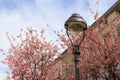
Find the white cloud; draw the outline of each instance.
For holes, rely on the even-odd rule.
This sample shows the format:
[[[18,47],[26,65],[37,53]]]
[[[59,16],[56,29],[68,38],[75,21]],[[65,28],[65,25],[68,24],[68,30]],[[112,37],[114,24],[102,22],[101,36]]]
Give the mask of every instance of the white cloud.
[[[67,18],[73,13],[76,12],[83,16],[89,25],[93,23],[94,21],[93,17],[90,13],[90,11],[86,8],[88,8],[84,0],[75,0],[74,5],[71,7],[64,8],[64,5],[60,4],[60,1],[52,0],[34,0],[36,1],[32,4],[34,5],[29,4],[26,2],[22,0],[21,2],[19,1],[14,1],[14,3],[17,7],[15,8],[17,9],[11,10],[4,9],[0,10],[0,42],[2,42],[0,46],[1,47],[6,47],[7,49],[8,44],[7,37],[6,39],[5,33],[8,32],[13,35],[14,35],[18,34],[19,30],[19,29],[23,28],[30,27],[30,26],[38,30],[42,30],[40,29],[44,28],[46,29],[48,33],[46,33],[47,37],[50,38],[54,38],[55,34],[54,36],[50,36],[53,35],[52,31],[55,30],[64,29],[64,23]],[[112,1],[105,0],[107,1],[101,0],[99,0],[99,13],[102,14],[103,14],[108,7],[111,6],[112,3],[116,1],[110,0]],[[96,0],[95,0],[91,2],[88,0],[92,9],[94,9],[95,3]],[[49,28],[45,28],[47,24],[49,24]],[[68,3],[63,3],[67,5],[65,6],[71,6],[66,4]]]
[[[6,72],[6,71],[10,71],[8,69],[8,66],[1,63],[0,64],[0,80],[5,80]],[[0,55],[1,57],[1,53]]]
[[[5,76],[0,76],[0,80],[5,80]]]

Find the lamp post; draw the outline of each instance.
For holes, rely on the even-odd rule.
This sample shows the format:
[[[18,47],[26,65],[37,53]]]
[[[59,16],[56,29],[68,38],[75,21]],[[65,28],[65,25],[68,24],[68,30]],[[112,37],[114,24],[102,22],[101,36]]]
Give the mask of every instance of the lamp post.
[[[79,65],[78,66],[79,61],[80,51],[79,49],[81,44],[84,39],[85,35],[85,31],[87,30],[87,23],[86,22],[79,14],[75,13],[71,15],[68,19],[69,20],[66,20],[64,27],[65,27],[67,35],[71,43],[73,48],[73,52],[72,52],[74,56],[75,71],[75,74],[76,80],[80,80]],[[75,38],[76,37],[77,37],[80,32],[82,32],[80,33],[84,35],[83,36],[81,40],[80,39],[79,43],[75,44],[77,43],[73,43],[75,42],[71,39],[69,32],[73,34]]]

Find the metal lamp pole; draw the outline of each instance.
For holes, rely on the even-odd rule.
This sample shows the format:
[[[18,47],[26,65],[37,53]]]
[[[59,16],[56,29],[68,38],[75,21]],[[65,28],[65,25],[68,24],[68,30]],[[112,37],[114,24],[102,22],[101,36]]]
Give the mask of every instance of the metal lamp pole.
[[[75,13],[71,15],[68,19],[69,20],[66,20],[65,24],[64,28],[65,27],[67,35],[72,45],[73,49],[74,60],[75,68],[75,74],[76,80],[80,80],[79,65],[78,66],[79,61],[80,51],[79,49],[81,44],[84,39],[85,35],[85,31],[87,30],[87,23],[86,22],[79,14]],[[78,44],[74,44],[72,39],[70,37],[69,32],[70,32],[76,35],[80,33],[81,32],[83,32],[83,36],[81,40]]]

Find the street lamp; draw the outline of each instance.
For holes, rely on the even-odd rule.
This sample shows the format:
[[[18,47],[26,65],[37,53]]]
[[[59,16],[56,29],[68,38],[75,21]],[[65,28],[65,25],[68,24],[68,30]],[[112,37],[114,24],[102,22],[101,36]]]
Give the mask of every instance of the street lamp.
[[[71,15],[68,19],[69,20],[66,20],[64,27],[65,27],[67,35],[72,45],[73,49],[74,60],[75,68],[75,74],[76,80],[80,80],[79,65],[78,66],[79,60],[80,51],[79,48],[81,44],[84,39],[85,35],[85,31],[87,30],[87,23],[86,22],[79,14],[75,13]],[[70,34],[71,32],[74,36],[75,37],[77,37],[80,33],[84,35],[83,36],[81,40],[80,39],[79,43],[75,44],[77,43],[73,43],[75,42],[71,39]],[[74,39],[76,38],[72,38]]]

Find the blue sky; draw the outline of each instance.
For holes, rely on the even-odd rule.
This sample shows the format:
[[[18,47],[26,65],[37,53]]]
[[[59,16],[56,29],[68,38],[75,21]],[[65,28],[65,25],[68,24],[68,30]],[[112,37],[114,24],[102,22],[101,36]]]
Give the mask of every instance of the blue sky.
[[[67,18],[73,13],[78,13],[87,21],[88,25],[91,25],[94,21],[93,17],[89,10],[89,7],[93,9],[95,11],[98,7],[99,16],[100,16],[116,2],[118,0],[99,0],[99,6],[96,6],[95,3],[98,0],[88,0],[89,4],[90,4],[88,8],[86,1],[87,0],[0,0],[0,48],[2,48],[7,52],[8,48],[9,50],[9,46],[10,46],[5,34],[7,32],[12,35],[14,35],[18,34],[21,28],[24,29],[26,29],[26,27],[31,27],[39,31],[42,29],[46,29],[46,34],[45,34],[48,40],[53,40],[57,38],[57,36],[52,32],[55,30],[65,29],[64,28],[64,23]],[[0,76],[5,74],[1,72],[5,72],[6,69],[7,71],[7,67],[4,65],[0,63]],[[0,60],[2,60],[4,56],[3,57],[0,53]],[[48,23],[49,27],[46,27]]]

